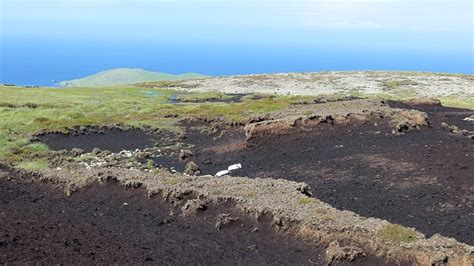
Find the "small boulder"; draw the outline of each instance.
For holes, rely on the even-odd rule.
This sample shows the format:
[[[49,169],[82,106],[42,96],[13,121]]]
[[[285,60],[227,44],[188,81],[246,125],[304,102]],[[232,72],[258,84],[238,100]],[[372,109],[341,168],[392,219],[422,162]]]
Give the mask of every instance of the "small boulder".
[[[144,159],[148,158],[148,154],[146,152],[140,151],[136,153],[135,156],[137,159]]]
[[[328,262],[331,263],[339,261],[345,261],[352,262],[359,258],[362,258],[366,256],[365,252],[360,248],[356,246],[345,246],[341,247],[338,242],[339,241],[333,241],[329,246],[326,251],[325,257]]]
[[[250,251],[257,251],[258,250],[258,246],[256,245],[251,245],[247,247]]]
[[[193,200],[188,200],[183,206],[181,209],[184,215],[186,216],[194,214],[198,211],[203,211],[207,209],[207,206],[205,202],[199,199],[191,199]]]
[[[187,160],[185,159],[189,158],[193,156],[193,154],[191,150],[181,150],[179,154],[179,158],[182,160]]]
[[[102,150],[98,148],[95,148],[91,151],[91,155],[97,156],[98,155],[102,152]]]
[[[79,156],[83,154],[84,154],[84,150],[79,148],[73,148],[71,151],[71,155],[75,157]]]
[[[54,153],[55,155],[60,156],[64,156],[69,154],[69,152],[65,149],[61,149],[63,150],[55,151]]]
[[[400,110],[391,114],[391,122],[394,128],[394,133],[402,133],[414,129],[419,129],[423,126],[429,126],[429,121],[428,116],[426,113],[415,110]]]
[[[239,218],[237,217],[233,217],[229,214],[219,214],[216,220],[215,228],[218,230],[219,230],[224,227],[222,226],[228,225],[239,220]]]

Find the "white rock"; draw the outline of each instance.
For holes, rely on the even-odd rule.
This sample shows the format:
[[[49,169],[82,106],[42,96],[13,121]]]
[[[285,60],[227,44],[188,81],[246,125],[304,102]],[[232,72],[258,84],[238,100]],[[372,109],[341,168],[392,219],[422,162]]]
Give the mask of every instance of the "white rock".
[[[242,166],[239,162],[239,164],[235,164],[228,167],[229,172],[230,171],[240,169],[242,168]]]
[[[215,176],[218,177],[225,175],[226,175],[231,171],[227,170],[224,170],[217,172]]]

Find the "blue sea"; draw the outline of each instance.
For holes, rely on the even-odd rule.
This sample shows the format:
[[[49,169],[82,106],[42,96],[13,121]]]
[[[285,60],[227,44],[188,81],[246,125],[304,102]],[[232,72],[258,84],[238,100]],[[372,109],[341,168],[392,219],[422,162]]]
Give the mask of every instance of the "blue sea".
[[[174,74],[189,72],[195,72],[214,76],[282,72],[304,72],[338,70],[393,70],[443,72],[474,74],[474,57],[472,1],[465,0],[455,1],[259,1],[208,1],[198,0],[180,1],[118,0],[114,1],[92,0],[0,0],[0,51],[0,83],[12,83],[20,85],[52,85],[59,81],[82,77],[113,68],[140,68]]]
[[[474,74],[472,50],[466,49],[441,52],[437,49],[401,47],[395,45],[369,46],[353,46],[342,43],[337,46],[333,43],[275,42],[246,43],[243,41],[238,43],[211,41],[191,42],[135,41],[131,38],[111,41],[103,40],[56,40],[37,38],[17,38],[2,38],[0,69],[0,83],[8,83],[20,85],[29,85],[52,86],[59,81],[83,77],[100,71],[121,67],[138,68],[175,74],[187,72],[195,72],[215,76],[260,73],[324,71],[331,70],[400,70],[444,72]]]

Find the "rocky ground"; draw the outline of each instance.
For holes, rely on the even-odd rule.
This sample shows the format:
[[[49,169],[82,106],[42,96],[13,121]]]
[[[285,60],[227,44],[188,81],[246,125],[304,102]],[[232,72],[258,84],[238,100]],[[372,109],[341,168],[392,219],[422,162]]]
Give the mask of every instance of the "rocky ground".
[[[441,74],[431,73],[409,72],[355,71],[351,72],[333,72],[268,74],[210,78],[186,81],[175,86],[179,88],[192,91],[218,91],[228,93],[260,93],[286,95],[312,95],[342,93],[385,94],[402,96],[409,94],[420,97],[440,97],[453,95],[474,97],[474,81],[472,76],[466,75]]]

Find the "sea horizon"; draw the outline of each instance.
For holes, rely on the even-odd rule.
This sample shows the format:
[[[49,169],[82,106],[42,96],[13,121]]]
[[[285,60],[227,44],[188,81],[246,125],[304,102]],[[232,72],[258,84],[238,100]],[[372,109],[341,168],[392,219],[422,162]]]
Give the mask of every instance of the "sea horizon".
[[[173,74],[192,72],[213,76],[273,73],[354,70],[415,71],[466,74],[474,74],[473,35],[471,5],[468,1],[439,2],[371,1],[249,1],[185,1],[179,4],[167,1],[50,0],[42,1],[18,1],[6,0],[1,2],[0,25],[0,83],[11,83],[21,85],[51,85],[58,81],[80,78],[102,71],[117,68],[139,68]]]
[[[268,51],[264,45],[231,49],[224,44],[200,44],[187,49],[174,45],[164,45],[158,46],[129,43],[120,47],[103,49],[99,42],[79,43],[74,41],[45,43],[41,41],[7,39],[3,44],[0,80],[1,84],[52,86],[61,81],[85,77],[99,72],[117,68],[135,68],[172,74],[179,74],[191,72],[212,76],[226,76],[271,73],[338,71],[409,71],[447,73],[472,75],[474,72],[470,55],[461,53],[450,55],[443,55],[432,52],[416,53],[401,51],[397,53],[379,52],[360,48],[348,49],[343,53],[340,48],[328,45],[310,46],[298,45],[282,47]],[[127,53],[127,51],[140,51],[136,53]]]

